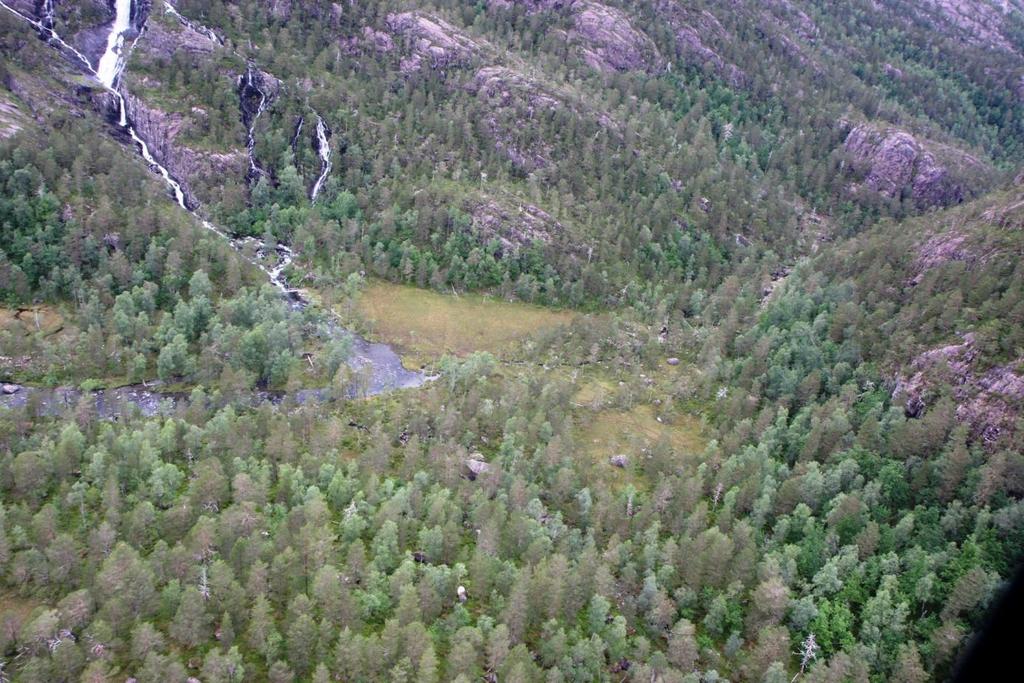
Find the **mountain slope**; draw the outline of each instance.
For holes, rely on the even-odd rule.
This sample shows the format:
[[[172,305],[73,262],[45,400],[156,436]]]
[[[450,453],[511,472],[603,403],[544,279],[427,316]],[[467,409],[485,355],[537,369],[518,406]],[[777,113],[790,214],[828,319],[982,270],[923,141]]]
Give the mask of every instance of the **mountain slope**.
[[[0,667],[15,680],[260,681],[917,681],[949,679],[965,644],[1024,555],[1024,187],[1018,166],[1024,135],[1024,9],[1019,2],[570,0],[386,0],[367,4],[310,0],[118,0],[129,19],[111,89],[91,74],[112,45],[115,2],[4,0],[0,16]]]

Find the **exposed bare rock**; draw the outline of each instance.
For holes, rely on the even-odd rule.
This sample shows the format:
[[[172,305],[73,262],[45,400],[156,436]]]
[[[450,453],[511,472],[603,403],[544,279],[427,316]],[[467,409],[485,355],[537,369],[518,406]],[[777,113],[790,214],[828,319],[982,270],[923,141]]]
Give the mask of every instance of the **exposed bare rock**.
[[[904,75],[902,70],[894,66],[890,63],[886,63],[883,67],[883,72],[889,77],[895,80],[903,80]]]
[[[372,28],[368,26],[363,28],[362,35],[364,42],[377,52],[388,53],[394,49],[394,42],[391,36],[387,33]]]
[[[965,244],[968,240],[968,235],[958,230],[953,230],[933,235],[926,240],[919,248],[915,266],[915,274],[909,281],[910,285],[916,286],[923,280],[927,272],[950,262],[956,261],[970,263],[974,262],[979,257]]]
[[[501,243],[503,252],[515,252],[534,243],[550,243],[554,237],[562,235],[565,230],[564,226],[543,210],[530,204],[518,204],[512,209],[491,200],[479,203],[471,209],[473,228],[484,241],[495,239]]]
[[[768,281],[762,286],[760,303],[762,308],[767,306],[782,288],[792,271],[790,267],[786,266],[782,266],[770,272]]]
[[[464,463],[466,471],[466,477],[471,480],[475,480],[479,476],[488,472],[491,468],[489,464],[481,459],[480,453],[474,453],[471,457],[466,459]]]
[[[741,69],[722,58],[710,45],[722,45],[727,43],[730,39],[726,31],[716,17],[708,11],[689,8],[676,0],[660,0],[655,7],[659,17],[666,22],[673,34],[678,59],[690,64],[698,66],[723,79],[734,87],[744,87],[747,82],[747,76]]]
[[[198,31],[192,26],[170,19],[166,21],[152,21],[148,22],[144,39],[139,42],[137,49],[144,50],[146,54],[155,57],[169,60],[179,51],[201,55],[210,54],[218,47],[218,43],[210,36]]]
[[[270,100],[276,99],[280,93],[282,85],[281,81],[270,73],[254,67],[251,68],[253,79],[253,84]],[[244,76],[242,73],[239,77]]]
[[[539,82],[511,69],[493,66],[480,69],[468,87],[487,107],[488,113],[479,120],[494,141],[495,147],[501,152],[517,167],[527,172],[548,166],[552,156],[552,144],[542,139],[528,134],[531,120],[547,112],[553,112],[566,106],[565,100],[542,86]]]
[[[386,19],[387,28],[393,35],[401,37],[407,45],[409,54],[401,60],[401,69],[403,73],[411,73],[426,67],[432,70],[443,71],[449,67],[465,65],[481,52],[481,46],[461,30],[440,18],[419,12],[405,12],[396,14],[389,14]]]
[[[202,188],[215,187],[222,184],[226,178],[244,178],[248,162],[242,149],[217,152],[193,149],[176,140],[191,122],[191,118],[176,112],[168,113],[150,105],[130,93],[125,98],[128,115],[140,137],[144,139],[155,159],[167,168],[173,177],[178,180],[190,203],[195,204],[202,200]],[[200,117],[202,113],[192,112],[191,117]],[[114,99],[108,95],[103,96],[110,102]]]
[[[820,31],[815,21],[790,0],[766,0],[756,5],[760,6],[761,12],[758,29],[769,49],[816,75],[821,76],[825,73],[824,68],[815,55],[812,47],[817,41]]]
[[[236,79],[243,125],[249,130],[256,119],[279,96],[281,89],[281,81],[267,72],[257,68],[252,64],[248,64],[245,72],[238,75]]]
[[[624,454],[617,454],[609,457],[609,462],[612,466],[624,469],[628,466],[629,462],[628,456]]]
[[[606,72],[639,70],[654,72],[664,69],[664,62],[651,39],[634,27],[625,13],[620,9],[595,2],[584,2],[573,7],[577,10],[570,39],[579,44],[585,62],[595,69]]]
[[[967,152],[939,143],[919,139],[903,129],[864,123],[853,127],[844,143],[844,148],[857,168],[866,174],[859,190],[866,189],[891,198],[899,197],[906,191],[919,206],[946,206],[959,203],[972,196],[986,183],[992,171],[989,166]]]
[[[1020,54],[1013,42],[1010,15],[1013,11],[1019,14],[1024,12],[1024,3],[1020,0],[923,0],[917,7],[919,12],[930,14],[943,20],[956,29],[963,40],[967,43],[986,48],[995,48]]]
[[[41,6],[37,6],[36,0],[6,0],[5,4],[9,6],[13,9],[26,16],[42,19]]]
[[[809,43],[815,43],[820,33],[820,29],[814,20],[805,12],[790,0],[765,0],[764,4],[772,13],[778,21],[793,31],[798,38]]]
[[[19,392],[21,390],[21,386],[14,384],[6,383],[0,386],[0,392],[4,395],[12,395]]]
[[[548,116],[555,116],[561,113],[603,129],[615,135],[621,132],[621,125],[605,113],[591,108],[579,94],[567,86],[543,82],[516,70],[505,67],[482,67],[465,87],[477,96],[477,100],[485,104],[488,113],[480,118],[480,124],[495,141],[495,146],[517,167],[527,173],[551,165],[553,161],[555,142],[538,134],[539,128],[529,122]]]
[[[507,9],[515,7],[522,7],[529,14],[534,14],[546,11],[555,11],[570,7],[577,3],[578,0],[487,0],[486,4],[489,8],[500,9]]]
[[[620,128],[619,124],[604,112],[588,107],[582,98],[566,86],[543,82],[520,71],[505,66],[487,66],[478,70],[473,79],[466,86],[489,111],[478,119],[480,124],[493,139],[496,147],[518,168],[527,173],[549,166],[553,161],[555,143],[537,134],[537,127],[532,121],[565,110],[578,120],[584,120],[617,134]]]
[[[115,15],[114,2],[105,0],[83,0],[79,2],[55,2],[54,28],[66,40],[87,56],[95,66],[106,49],[106,45]],[[139,36],[146,25],[154,0],[137,0],[132,4],[131,25],[125,36],[128,43],[132,42]]]
[[[991,367],[983,370],[977,368],[978,353],[974,334],[964,334],[961,342],[930,350],[918,355],[911,363],[912,374],[907,378],[900,378],[893,395],[904,397],[906,414],[915,418],[927,409],[931,388],[937,381],[945,380],[954,386],[954,395],[958,404],[956,414],[958,419],[970,425],[975,433],[987,441],[994,441],[1004,431],[1012,429],[1024,403],[1024,356],[1009,364]]]
[[[777,53],[782,55],[792,62],[806,68],[816,75],[820,76],[824,73],[821,64],[813,58],[809,51],[785,32],[777,29],[774,20],[770,18],[761,25],[761,30],[766,37],[766,41],[770,49]]]
[[[10,137],[14,135],[23,128],[24,120],[24,116],[17,104],[0,94],[0,139]]]
[[[1024,194],[1018,194],[1012,201],[986,210],[982,215],[982,219],[990,224],[995,225],[1005,228],[1019,230],[1024,230]]]
[[[499,66],[487,66],[478,70],[469,88],[471,92],[483,97],[497,105],[508,107],[516,105],[520,97],[524,100],[530,115],[546,110],[556,110],[564,105],[564,98],[546,88],[538,81],[510,68]]]

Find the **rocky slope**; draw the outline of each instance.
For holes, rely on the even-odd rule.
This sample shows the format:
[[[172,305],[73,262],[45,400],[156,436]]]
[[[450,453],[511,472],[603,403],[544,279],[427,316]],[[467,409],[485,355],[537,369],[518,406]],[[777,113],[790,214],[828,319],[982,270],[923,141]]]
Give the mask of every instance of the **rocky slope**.
[[[526,172],[551,166],[558,142],[537,133],[535,122],[551,116],[570,116],[587,121],[614,136],[618,134],[618,123],[602,112],[593,109],[567,87],[558,87],[509,67],[493,65],[480,68],[466,87],[484,107],[487,113],[479,122],[492,140],[495,148],[505,156],[518,168]]]
[[[387,52],[396,41],[405,48],[400,67],[402,73],[412,73],[424,68],[434,71],[444,71],[449,68],[466,65],[481,52],[481,46],[466,34],[441,18],[418,12],[406,12],[387,15],[386,27],[390,34],[390,39],[382,39],[376,31],[368,34],[377,48]]]
[[[871,192],[890,198],[900,198],[905,192],[919,207],[946,206],[959,203],[978,194],[987,187],[993,173],[992,167],[966,151],[918,137],[900,128],[873,123],[862,123],[852,127],[843,144],[843,149],[856,168],[864,174],[863,181],[852,188],[854,193]]]
[[[501,244],[501,254],[514,253],[525,247],[535,244],[548,244],[565,236],[565,227],[548,213],[536,206],[525,203],[502,201],[492,198],[481,198],[480,200],[470,201],[468,207],[472,220],[472,227],[484,243],[495,239]]]
[[[208,201],[213,190],[230,178],[244,178],[248,162],[243,148],[220,152],[193,148],[179,140],[184,129],[201,121],[205,113],[196,107],[187,114],[164,111],[129,93],[125,99],[129,118],[134,122],[138,134],[146,140],[155,159],[164,166],[180,184],[190,205],[196,205]],[[112,98],[107,98],[110,107],[114,106]],[[115,114],[111,108],[110,115]]]
[[[659,19],[663,20],[672,32],[677,58],[686,63],[697,66],[721,78],[734,87],[743,88],[747,82],[747,75],[737,66],[727,61],[714,49],[730,40],[726,30],[715,16],[707,10],[694,9],[674,0],[661,0],[655,6],[655,11]]]
[[[940,383],[954,386],[954,397],[957,402],[956,418],[970,425],[973,431],[986,442],[995,442],[1003,432],[1014,429],[1024,403],[1024,357],[986,368],[974,334],[966,333],[961,341],[926,351],[914,358],[910,365],[910,375],[898,381],[894,394],[903,399],[908,416],[918,417],[926,411],[935,397],[935,389]]]
[[[191,206],[208,202],[227,179],[244,179],[247,165],[245,150],[239,139],[242,134],[241,124],[245,121],[244,111],[238,113],[239,125],[234,144],[220,149],[213,149],[188,142],[198,137],[209,127],[210,107],[207,103],[190,98],[183,101],[173,101],[165,95],[169,85],[153,75],[156,71],[153,67],[165,64],[174,59],[184,60],[197,70],[219,62],[223,53],[216,35],[167,11],[162,1],[146,18],[145,29],[134,45],[125,79],[126,104],[129,116],[141,137],[146,140],[153,155],[179,182]],[[224,91],[233,90],[244,67],[235,60],[218,69]]]
[[[1024,3],[1019,0],[927,0],[915,4],[914,9],[918,15],[928,16],[951,27],[961,40],[978,47],[999,50],[1021,55],[1022,46],[1019,37],[1014,35],[1014,28],[1012,18],[1013,13],[1024,13]]]
[[[578,45],[582,58],[592,68],[605,73],[611,72],[639,70],[651,73],[661,71],[666,65],[651,39],[635,27],[626,13],[615,7],[595,2],[585,2],[574,4],[574,28],[569,34],[570,42]]]

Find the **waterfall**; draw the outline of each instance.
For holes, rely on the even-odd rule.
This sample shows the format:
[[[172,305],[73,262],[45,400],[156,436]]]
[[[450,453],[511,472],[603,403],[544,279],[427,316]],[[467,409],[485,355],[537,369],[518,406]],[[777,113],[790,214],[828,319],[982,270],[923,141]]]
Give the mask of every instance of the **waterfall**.
[[[173,16],[184,26],[200,34],[223,46],[224,41],[216,32],[209,28],[196,23],[180,14],[176,8],[171,4],[169,0],[164,0],[165,13]]]
[[[44,23],[27,16],[0,0],[0,6],[35,28],[50,46],[56,44],[58,50],[73,56],[91,74],[95,75],[90,61],[78,50],[65,41],[53,30],[52,3],[49,10],[51,14],[46,15],[44,11]]]
[[[304,122],[304,117],[300,115],[295,130],[294,134],[291,140],[290,146],[293,152],[297,152],[297,146],[299,138],[300,137]]]
[[[82,53],[66,42],[53,29],[52,2],[44,4],[44,23],[26,16],[0,0],[0,6],[32,26],[48,43],[81,65],[88,74],[97,79],[118,102],[118,125],[125,130],[145,160],[162,178],[171,191],[177,204],[197,218],[203,227],[225,239],[239,253],[249,243],[255,243],[258,257],[249,261],[267,275],[269,281],[298,307],[309,304],[298,291],[287,286],[282,275],[294,258],[293,250],[285,245],[276,245],[274,250],[276,261],[272,268],[265,265],[260,258],[266,256],[267,246],[264,241],[251,238],[234,238],[190,209],[180,185],[152,155],[146,142],[137,133],[128,116],[126,97],[114,87],[124,68],[127,56],[124,47],[125,33],[130,25],[131,0],[117,0],[117,16],[107,42],[107,50],[96,68]],[[394,350],[386,344],[371,343],[356,335],[351,335],[354,341],[353,353],[347,364],[359,373],[367,371],[365,394],[375,394],[394,389],[421,386],[424,382],[435,379],[420,372],[406,370]],[[327,137],[329,133],[323,120],[318,116],[318,150],[325,166],[318,186],[330,171],[330,153]],[[338,325],[336,312],[328,321],[329,334],[351,334]],[[254,121],[266,106],[266,97],[257,89],[262,98]],[[252,86],[252,65],[245,76],[248,84]],[[250,126],[250,143],[253,144],[253,132]],[[101,69],[113,69],[100,76]]]
[[[249,179],[254,182],[265,173],[256,162],[255,151],[255,128],[259,118],[265,110],[268,103],[266,94],[254,83],[253,74],[254,67],[251,62],[247,66],[245,75],[239,77],[239,90],[240,104],[243,115],[243,122],[247,124],[247,145],[249,164]],[[258,95],[259,101],[255,113],[250,116],[245,100],[248,95],[254,92]]]
[[[39,10],[40,16],[40,21],[42,25],[49,29],[53,29],[55,25],[53,0],[43,0],[42,4]]]
[[[125,34],[131,27],[132,0],[115,0],[115,18],[107,42],[106,50],[99,61],[95,71],[96,76],[105,87],[112,89],[117,78],[123,69],[125,56],[124,46]]]
[[[330,132],[321,116],[317,113],[317,125],[316,129],[317,137],[317,148],[322,164],[322,170],[320,175],[312,189],[311,196],[311,202],[315,202],[318,195],[324,183],[332,168],[331,155],[331,151],[328,137]]]
[[[114,69],[101,76],[98,66],[95,70],[89,60],[80,52],[67,43],[51,28],[20,13],[0,0],[0,5],[34,27],[52,44],[56,44],[61,50],[71,54],[84,66],[87,72],[98,80],[116,101],[118,108],[118,125],[125,130],[147,164],[161,176],[179,206],[195,215],[189,205],[179,182],[173,178],[168,170],[154,158],[146,141],[140,137],[128,117],[126,97],[114,87],[125,65],[123,16],[130,16],[131,6],[130,0],[117,0],[118,17],[115,21],[107,42],[107,50],[98,64]],[[289,288],[283,280],[284,271],[293,259],[293,252],[288,246],[280,245],[275,250],[276,264],[269,268],[258,260],[252,262],[265,273],[272,284],[280,291],[294,300],[300,300],[295,290]],[[227,240],[236,251],[241,251],[250,239],[235,239],[208,221],[198,217],[202,226]],[[266,247],[262,241],[257,241],[257,255],[265,255]]]

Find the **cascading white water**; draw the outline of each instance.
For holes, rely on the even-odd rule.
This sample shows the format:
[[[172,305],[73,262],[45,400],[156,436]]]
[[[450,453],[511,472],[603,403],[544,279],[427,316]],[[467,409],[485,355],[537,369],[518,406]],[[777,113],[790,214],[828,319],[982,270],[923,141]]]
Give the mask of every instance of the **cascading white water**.
[[[108,52],[116,52],[113,75],[102,79],[97,70],[83,54],[62,39],[51,27],[26,16],[0,0],[0,6],[35,28],[50,44],[79,62],[89,74],[101,82],[118,102],[119,112],[118,124],[123,128],[138,147],[142,156],[159,174],[171,190],[177,203],[196,217],[204,228],[224,238],[236,251],[241,251],[249,238],[233,238],[224,231],[196,214],[189,208],[180,185],[152,155],[145,141],[137,134],[128,117],[125,96],[114,87],[125,65],[124,42],[124,28],[112,40],[108,40]],[[374,394],[393,389],[419,386],[432,379],[423,373],[406,370],[394,350],[384,344],[373,344],[353,334],[354,344],[353,355],[347,363],[356,371],[370,370],[367,394]],[[299,306],[307,303],[296,289],[289,289],[282,276],[294,258],[293,250],[284,245],[277,245],[274,250],[276,261],[273,267],[266,266],[258,256],[266,256],[267,246],[262,240],[256,240],[257,258],[250,261],[264,272],[275,287]],[[338,334],[350,334],[331,320],[332,332]],[[266,105],[266,98],[260,90],[261,104],[257,116]],[[117,0],[119,9],[127,1],[130,18],[131,0]],[[251,84],[252,70],[251,65],[247,74]],[[112,32],[117,32],[117,20]]]
[[[48,28],[52,29],[55,25],[53,0],[44,0],[41,7],[41,15],[40,19],[42,24]]]
[[[300,116],[297,124],[295,130],[295,132],[290,143],[291,150],[292,149],[294,153],[297,149],[298,140],[301,134],[304,123],[304,117]]]
[[[95,71],[97,78],[108,88],[113,88],[116,80],[123,69],[125,54],[124,46],[126,33],[131,27],[132,0],[115,0],[115,18],[108,37],[106,50],[99,61]]]
[[[255,83],[253,77],[253,65],[249,63],[244,76],[240,77],[240,97],[242,101],[243,113],[245,105],[244,99],[248,91],[255,91],[259,97],[257,108],[249,123],[247,134],[247,146],[249,165],[249,180],[255,180],[265,174],[256,162],[255,151],[255,129],[259,118],[267,107],[267,96]]]
[[[34,27],[52,43],[75,57],[110,93],[116,100],[118,108],[118,125],[123,128],[139,150],[142,157],[162,178],[179,206],[192,213],[181,185],[171,175],[167,168],[158,162],[152,154],[146,141],[140,137],[128,117],[126,98],[115,86],[125,65],[124,35],[130,24],[131,0],[117,0],[117,14],[107,42],[107,50],[101,58],[97,68],[79,51],[63,40],[52,28],[52,14],[49,26],[24,15],[0,0],[0,5]],[[272,284],[283,293],[294,297],[296,293],[283,281],[283,273],[293,259],[293,251],[286,246],[280,245],[275,250],[275,265],[269,268],[259,259],[252,262],[268,276]],[[237,251],[241,251],[247,240],[234,238],[205,219],[199,219],[202,226],[227,240]],[[262,241],[257,241],[258,254],[265,256],[266,248]],[[266,102],[261,93],[261,111]],[[251,80],[251,67],[247,75]],[[52,13],[52,2],[48,8]]]
[[[317,118],[317,127],[318,151],[322,164],[322,170],[320,175],[312,189],[311,196],[311,202],[315,203],[317,197],[322,187],[332,168],[331,155],[331,151],[327,134],[328,133],[326,125],[322,117],[318,113]]]
[[[202,35],[219,44],[223,45],[224,41],[216,32],[209,28],[196,23],[180,14],[176,8],[168,0],[164,0],[165,13],[173,16],[184,26]]]
[[[82,53],[65,41],[53,30],[52,2],[50,8],[50,14],[43,20],[49,23],[49,26],[23,14],[0,0],[0,6],[35,28],[51,45],[56,44],[58,49],[73,56],[77,60],[92,74],[94,74],[92,64]]]

